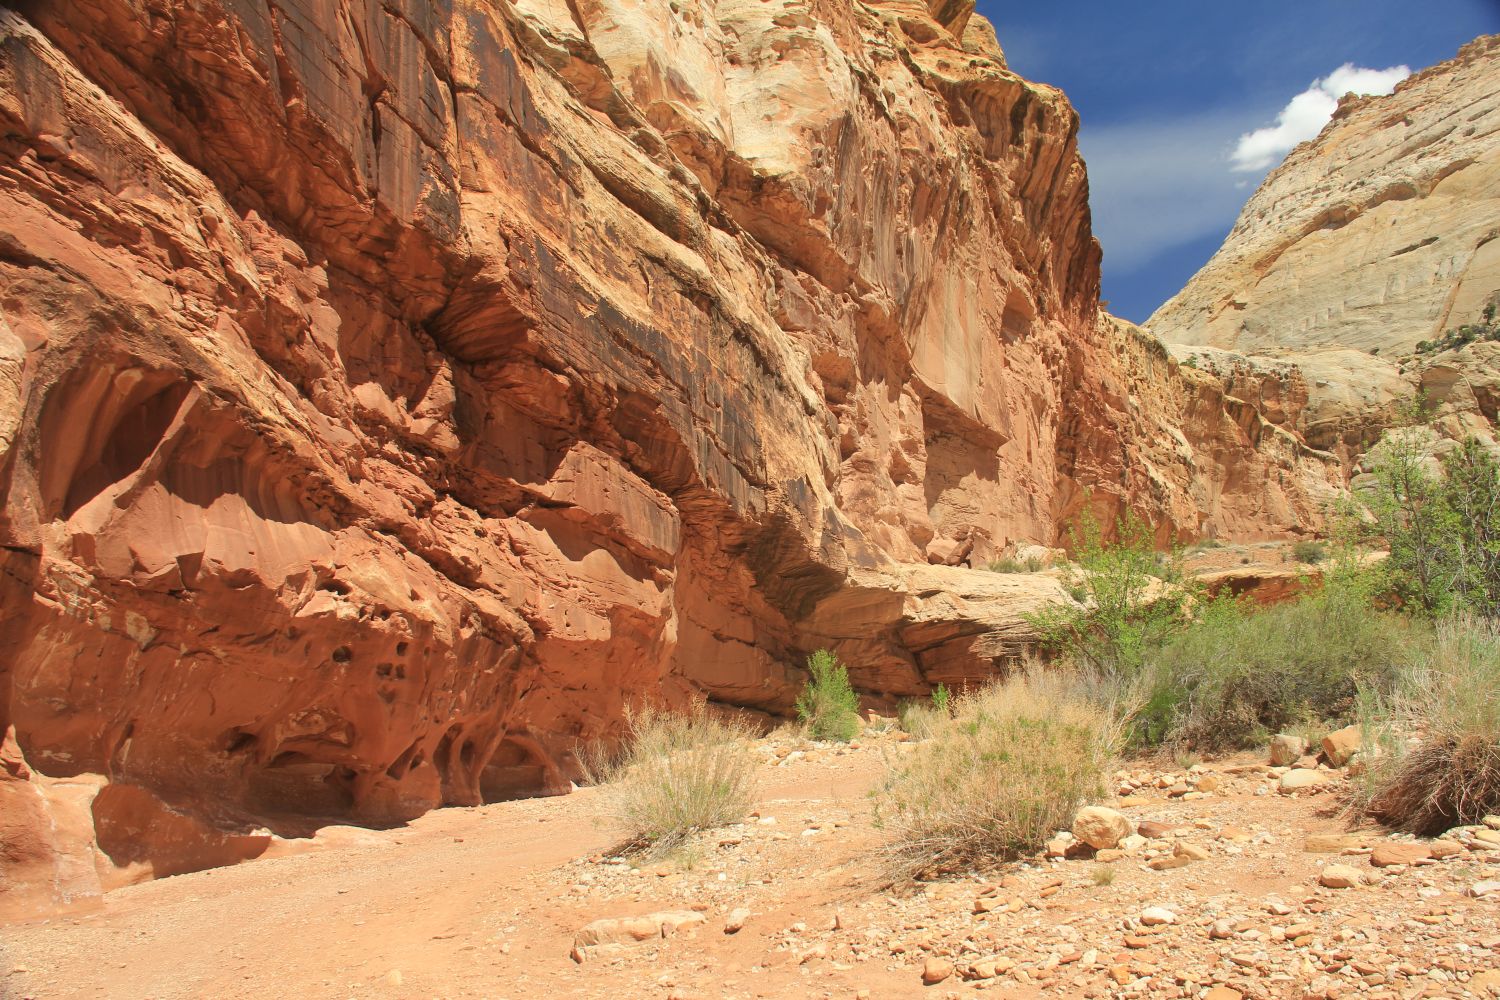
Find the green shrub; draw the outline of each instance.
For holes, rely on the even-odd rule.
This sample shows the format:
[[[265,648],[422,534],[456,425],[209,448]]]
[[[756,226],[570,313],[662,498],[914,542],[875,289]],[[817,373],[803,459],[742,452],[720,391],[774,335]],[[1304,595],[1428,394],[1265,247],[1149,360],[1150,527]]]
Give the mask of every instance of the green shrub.
[[[809,735],[814,739],[847,742],[857,736],[859,729],[858,698],[850,684],[846,669],[831,651],[822,648],[808,657],[808,669],[812,677],[795,703],[798,716],[808,728]]]
[[[754,801],[756,763],[749,742],[753,734],[747,723],[715,718],[700,703],[687,713],[675,714],[652,708],[627,714],[627,739],[612,753],[603,752],[597,744],[580,753],[588,781],[602,785],[607,811],[627,836],[622,850],[658,855],[678,848],[696,832],[738,822],[750,808]]]
[[[1044,568],[1042,559],[1033,556],[1022,560],[1009,557],[1002,557],[991,561],[985,567],[989,572],[1014,574],[1023,573],[1035,573]]]
[[[1361,686],[1378,691],[1392,691],[1405,666],[1409,644],[1422,641],[1426,629],[1374,608],[1368,579],[1346,566],[1335,569],[1327,584],[1295,601],[1259,608],[1226,596],[1204,604],[1195,623],[1150,655],[1144,674],[1144,706],[1131,718],[1131,740],[1138,745],[1184,743],[1201,752],[1219,752],[1259,745],[1271,734],[1296,728],[1308,718],[1333,719],[1352,715]]]
[[[1369,763],[1368,812],[1385,824],[1428,836],[1458,825],[1479,823],[1485,815],[1500,811],[1500,624],[1466,616],[1441,622],[1425,655],[1382,712],[1379,699],[1370,699],[1364,717],[1367,745],[1380,748]],[[1414,745],[1405,741],[1408,734],[1418,738]]]
[[[933,709],[943,715],[951,714],[951,694],[941,681],[933,691],[931,696]]]
[[[1054,830],[1068,827],[1078,807],[1106,791],[1105,779],[1118,749],[1119,727],[1111,707],[1071,676],[1033,667],[955,699],[951,718],[938,719],[932,737],[915,747],[875,794],[877,825],[888,833],[887,855],[895,874],[904,877],[953,872],[968,866],[988,866],[1036,850]]]
[[[1484,445],[1470,436],[1442,458],[1440,476],[1431,474],[1426,444],[1432,437],[1420,427],[1408,426],[1387,433],[1374,451],[1375,488],[1367,503],[1390,554],[1381,567],[1389,587],[1406,608],[1433,617],[1467,609],[1491,617],[1500,615],[1500,464]]]
[[[1321,564],[1327,557],[1327,552],[1324,546],[1319,542],[1310,540],[1302,540],[1294,544],[1291,551],[1293,557],[1297,562],[1312,565]]]
[[[1191,595],[1183,578],[1179,557],[1157,552],[1150,528],[1132,513],[1117,521],[1115,542],[1106,544],[1098,520],[1087,518],[1071,533],[1076,560],[1064,585],[1081,607],[1054,606],[1025,617],[1038,634],[1043,648],[1069,658],[1085,668],[1117,676],[1128,676],[1138,672],[1148,651],[1160,645],[1187,624]]]

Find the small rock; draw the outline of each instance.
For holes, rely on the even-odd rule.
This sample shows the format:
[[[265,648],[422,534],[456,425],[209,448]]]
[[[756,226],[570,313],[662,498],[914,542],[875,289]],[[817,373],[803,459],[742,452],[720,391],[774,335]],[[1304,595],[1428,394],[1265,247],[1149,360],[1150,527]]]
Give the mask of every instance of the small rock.
[[[1156,926],[1176,923],[1177,917],[1172,911],[1163,907],[1151,907],[1142,911],[1140,919],[1145,926]]]
[[[1072,833],[1065,831],[1061,831],[1045,843],[1045,856],[1052,858],[1065,858],[1078,842]]]
[[[1296,791],[1308,788],[1321,783],[1325,780],[1325,775],[1315,770],[1306,768],[1295,768],[1283,774],[1279,782],[1279,791],[1284,794],[1289,794]]]
[[[723,929],[725,934],[735,934],[743,928],[752,915],[751,911],[743,906],[731,911],[727,918]]]
[[[1167,824],[1150,820],[1144,820],[1138,824],[1137,833],[1149,839],[1159,839],[1168,835],[1173,828]]]
[[[1325,867],[1319,875],[1319,884],[1328,888],[1349,888],[1359,885],[1361,881],[1361,873],[1356,869],[1348,865],[1336,864]]]
[[[1444,839],[1432,840],[1427,846],[1433,859],[1441,859],[1461,854],[1463,850],[1462,845],[1455,841]]]
[[[1352,725],[1331,733],[1324,737],[1321,744],[1324,755],[1332,766],[1341,767],[1348,763],[1351,758],[1361,747],[1362,743],[1360,726]]]
[[[1223,985],[1212,987],[1205,996],[1203,1000],[1242,1000],[1243,994],[1239,991]]]
[[[954,972],[953,962],[943,958],[933,956],[926,959],[922,972],[922,982],[927,985],[934,985],[948,979]]]
[[[1089,806],[1082,809],[1076,814],[1072,827],[1072,833],[1079,840],[1097,849],[1114,848],[1126,837],[1136,832],[1134,826],[1128,818],[1114,809],[1098,806]]]
[[[1194,861],[1200,861],[1209,859],[1210,855],[1206,848],[1184,841],[1178,841],[1174,848],[1174,855]]]
[[[1492,880],[1487,880],[1473,884],[1467,892],[1468,895],[1475,898],[1481,898],[1495,894],[1500,893],[1500,881]]]
[[[1354,834],[1313,834],[1306,837],[1304,844],[1304,852],[1311,853],[1335,854],[1348,850],[1360,849],[1368,845],[1370,837],[1366,835]]]
[[[1271,739],[1269,750],[1269,763],[1273,766],[1289,766],[1306,754],[1307,748],[1307,740],[1299,736],[1288,734],[1278,734]]]
[[[1411,842],[1382,843],[1373,849],[1369,862],[1376,867],[1387,867],[1395,865],[1409,865],[1432,858],[1432,851],[1426,844]]]

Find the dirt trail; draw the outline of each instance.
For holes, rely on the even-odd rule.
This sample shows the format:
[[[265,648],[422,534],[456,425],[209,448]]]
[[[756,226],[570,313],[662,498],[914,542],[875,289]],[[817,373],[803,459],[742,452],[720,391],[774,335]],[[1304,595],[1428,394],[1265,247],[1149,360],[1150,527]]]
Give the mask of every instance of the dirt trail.
[[[97,911],[16,925],[0,931],[0,996],[145,998],[507,996],[591,995],[589,986],[563,982],[579,970],[567,956],[576,929],[599,914],[545,877],[560,865],[609,849],[613,835],[599,824],[596,791],[586,788],[568,796],[435,811],[399,830],[350,832],[357,843],[148,882],[109,893]],[[849,755],[841,767],[807,765],[768,769],[758,796],[764,810],[858,803],[878,772],[877,760]]]
[[[214,998],[653,998],[657,1000],[962,997],[981,989],[1012,1000],[1040,997],[1205,999],[1216,985],[1248,1000],[1491,996],[1481,974],[1500,967],[1500,894],[1473,899],[1474,884],[1500,877],[1500,845],[1464,832],[1456,856],[1428,865],[1374,868],[1369,849],[1390,839],[1380,831],[1363,831],[1324,854],[1310,850],[1312,835],[1348,836],[1336,809],[1344,773],[1324,770],[1316,787],[1293,796],[1277,794],[1280,773],[1248,757],[1177,773],[1159,763],[1119,778],[1128,794],[1114,802],[1132,821],[1157,823],[1142,843],[1109,858],[1030,862],[895,893],[885,887],[876,855],[882,839],[865,794],[906,745],[891,734],[850,749],[764,742],[758,809],[746,822],[704,838],[673,861],[634,867],[603,856],[615,840],[597,821],[602,805],[597,792],[432,813],[404,828],[387,832],[337,831],[320,850],[151,882],[110,893],[96,911],[0,928],[0,990],[5,997]],[[569,956],[577,930],[595,919],[697,909],[707,920],[698,929],[574,961]],[[1353,888],[1320,887],[1320,874],[1333,862],[1357,868]],[[739,933],[725,933],[725,917],[742,906],[752,915]],[[1144,911],[1159,906],[1175,915],[1167,924],[1145,925]],[[949,972],[929,991],[921,976],[933,967]]]

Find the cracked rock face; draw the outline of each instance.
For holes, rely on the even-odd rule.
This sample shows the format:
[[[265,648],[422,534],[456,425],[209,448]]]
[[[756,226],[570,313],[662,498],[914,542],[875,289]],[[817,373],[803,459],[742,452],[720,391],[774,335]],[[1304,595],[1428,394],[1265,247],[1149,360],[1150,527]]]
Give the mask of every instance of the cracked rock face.
[[[991,28],[965,3],[722,0],[719,4],[455,0],[77,0],[0,12],[0,539],[2,905],[85,898],[124,873],[162,873],[236,860],[329,822],[395,824],[433,807],[567,790],[578,741],[617,735],[627,703],[699,697],[757,712],[786,712],[800,687],[805,652],[831,643],[876,699],[984,677],[1025,648],[1021,611],[1062,595],[1053,579],[996,584],[973,571],[1015,542],[1051,543],[1087,501],[1103,515],[1136,506],[1170,535],[1283,530],[1316,517],[1320,493],[1342,484],[1337,468],[1200,377],[1182,379],[1160,349],[1097,314],[1098,266],[1073,111],[1060,93],[1010,74]]]

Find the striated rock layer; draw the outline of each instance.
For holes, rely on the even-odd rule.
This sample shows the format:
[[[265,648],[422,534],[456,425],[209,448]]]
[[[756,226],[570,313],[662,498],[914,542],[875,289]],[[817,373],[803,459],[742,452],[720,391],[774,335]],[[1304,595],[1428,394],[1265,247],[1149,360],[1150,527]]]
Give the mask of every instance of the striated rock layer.
[[[1145,325],[1169,343],[1206,346],[1257,354],[1332,349],[1402,352],[1457,326],[1479,321],[1481,310],[1500,287],[1500,34],[1466,44],[1454,59],[1410,76],[1389,96],[1347,97],[1319,137],[1294,149],[1248,201],[1224,245],[1184,289],[1157,310]]]
[[[695,697],[772,714],[790,708],[806,650],[832,643],[868,694],[890,698],[986,676],[1025,647],[1022,610],[1065,595],[1051,578],[1005,580],[973,570],[1016,542],[1052,543],[1089,497],[1101,513],[1136,506],[1168,535],[1305,531],[1342,477],[1335,464],[1203,375],[1180,373],[1157,344],[1097,314],[1098,263],[1073,112],[1060,93],[1010,74],[991,28],[964,3],[544,0],[72,0],[0,12],[0,598],[0,734],[0,908],[89,896],[125,872],[166,873],[250,856],[331,821],[394,824],[433,807],[566,790],[577,741],[616,732],[627,702]]]

